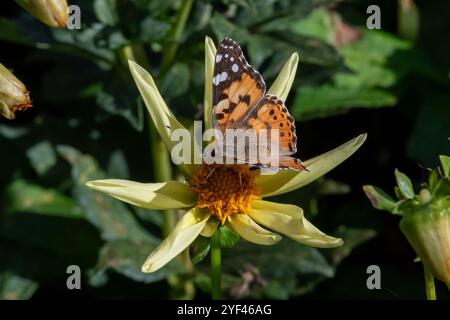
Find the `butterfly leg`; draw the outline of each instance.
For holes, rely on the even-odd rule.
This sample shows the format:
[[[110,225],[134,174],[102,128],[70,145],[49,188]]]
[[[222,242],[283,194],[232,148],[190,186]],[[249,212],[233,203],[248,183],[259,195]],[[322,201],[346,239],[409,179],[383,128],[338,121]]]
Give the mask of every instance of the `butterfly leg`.
[[[209,180],[208,179],[214,171],[215,169],[215,167],[213,167],[208,173],[206,177],[205,176],[205,180]]]

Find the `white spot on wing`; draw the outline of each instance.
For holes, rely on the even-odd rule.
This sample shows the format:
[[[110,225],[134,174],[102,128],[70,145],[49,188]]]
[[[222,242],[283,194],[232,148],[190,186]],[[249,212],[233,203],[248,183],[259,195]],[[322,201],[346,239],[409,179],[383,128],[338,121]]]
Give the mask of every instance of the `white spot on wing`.
[[[216,85],[217,86],[219,82],[219,79],[220,75],[218,74],[214,77],[213,78],[213,85]]]
[[[220,55],[219,53],[216,57],[216,63],[219,63],[221,61],[222,57],[221,53]]]
[[[234,57],[231,57],[230,60],[232,63],[234,61]]]
[[[227,72],[222,72],[220,75],[220,79],[218,79],[218,81],[219,83],[226,80],[228,75]]]
[[[238,72],[239,68],[237,64],[236,63],[232,65],[232,71],[234,72]]]
[[[225,54],[225,58],[228,58],[229,55],[227,54]]]

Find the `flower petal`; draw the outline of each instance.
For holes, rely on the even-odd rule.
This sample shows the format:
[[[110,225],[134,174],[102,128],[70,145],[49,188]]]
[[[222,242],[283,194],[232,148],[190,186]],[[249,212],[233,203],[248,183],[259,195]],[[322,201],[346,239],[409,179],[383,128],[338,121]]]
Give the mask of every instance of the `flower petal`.
[[[194,206],[196,198],[194,194],[187,185],[177,181],[172,181],[161,183],[141,183],[132,181],[116,179],[106,179],[102,180],[90,181],[86,183],[87,186],[94,189],[108,194],[113,197],[123,201],[140,207],[158,210],[189,208]]]
[[[303,163],[311,172],[301,172],[290,170],[281,170],[273,175],[261,175],[256,178],[256,182],[261,189],[261,196],[265,197],[278,195],[295,190],[312,182],[330,171],[349,157],[363,144],[368,134],[362,134],[355,138],[328,152],[308,160]]]
[[[343,244],[343,240],[339,238],[335,238],[327,235],[321,231],[305,218],[303,218],[303,228],[300,232],[296,234],[286,235],[292,239],[303,244],[315,247],[324,248],[331,248],[340,246]]]
[[[325,248],[334,247],[342,245],[343,241],[340,239],[329,236],[322,232],[313,225],[304,217],[302,209],[293,205],[279,204],[260,200],[252,201],[252,211],[249,212],[249,216],[257,223],[269,228],[303,244],[315,247]]]
[[[273,94],[285,101],[286,100],[292,85],[295,78],[297,68],[299,60],[299,56],[298,53],[293,53],[287,62],[283,67],[281,71],[272,85],[268,91],[269,94]]]
[[[180,123],[169,109],[161,96],[153,79],[147,71],[135,62],[129,59],[129,65],[131,73],[139,90],[156,128],[162,140],[169,152],[170,152],[175,145],[179,143],[178,141],[171,141],[171,131],[178,129],[185,129],[185,127]],[[180,165],[187,173],[192,174],[194,168],[190,165]]]
[[[302,227],[303,211],[301,208],[294,205],[284,204],[280,204],[272,202],[260,200],[256,200],[252,202],[252,209],[248,214],[254,221],[275,231],[284,234],[289,234],[298,233]]]
[[[142,272],[150,273],[159,269],[165,265],[189,246],[198,236],[206,224],[210,216],[209,212],[203,209],[193,208],[184,214],[173,230],[148,257],[142,267]]]
[[[216,48],[212,39],[206,36],[205,41],[205,76],[204,99],[204,113],[205,129],[208,129],[212,128],[212,112],[213,108],[212,103],[213,85],[212,81],[213,77],[215,61]]]
[[[234,214],[228,218],[229,223],[230,227],[244,239],[250,242],[263,245],[272,245],[276,243],[281,240],[281,236],[273,233],[261,227],[252,220],[248,215],[244,214]]]

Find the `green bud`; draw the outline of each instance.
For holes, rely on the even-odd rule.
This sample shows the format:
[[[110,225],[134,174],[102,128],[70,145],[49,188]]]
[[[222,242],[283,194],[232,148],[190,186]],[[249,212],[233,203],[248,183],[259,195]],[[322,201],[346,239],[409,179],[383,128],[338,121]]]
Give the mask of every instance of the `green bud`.
[[[450,285],[450,200],[448,196],[433,199],[426,204],[418,206],[405,214],[400,222],[400,228],[420,258],[422,262],[431,272],[436,278]],[[429,193],[423,192],[418,197],[428,199]]]
[[[432,197],[430,192],[429,191],[429,190],[424,188],[424,189],[421,190],[419,194],[419,200],[421,204],[426,204],[431,201]]]
[[[68,18],[68,6],[66,0],[16,0],[16,2],[26,10],[33,16],[41,21],[51,27],[59,27],[61,28],[66,26]]]
[[[32,106],[29,96],[29,93],[24,84],[18,79],[5,67],[0,63],[0,114],[9,119],[15,119],[15,112],[24,110]]]

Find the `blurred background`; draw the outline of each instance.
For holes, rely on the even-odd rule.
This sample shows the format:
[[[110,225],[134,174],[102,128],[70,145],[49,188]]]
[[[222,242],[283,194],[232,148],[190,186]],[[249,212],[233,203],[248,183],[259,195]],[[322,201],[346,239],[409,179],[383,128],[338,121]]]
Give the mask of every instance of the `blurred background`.
[[[0,299],[97,298],[208,298],[208,258],[187,271],[177,260],[156,273],[142,274],[140,268],[146,256],[161,240],[162,213],[132,207],[83,187],[85,181],[105,177],[122,178],[145,182],[155,181],[154,163],[145,110],[126,63],[127,51],[133,48],[146,53],[149,63],[145,67],[152,73],[165,100],[176,115],[188,124],[201,117],[204,85],[204,38],[209,35],[216,43],[229,36],[242,46],[250,62],[270,84],[290,55],[297,51],[300,55],[299,70],[286,104],[297,122],[299,158],[306,159],[327,151],[364,132],[368,133],[368,140],[357,153],[322,179],[302,189],[273,199],[302,206],[308,218],[324,232],[345,238],[345,246],[334,249],[313,249],[285,239],[276,246],[262,247],[241,241],[232,249],[224,250],[224,285],[227,298],[314,299],[425,299],[422,264],[413,262],[416,255],[398,228],[399,218],[372,208],[362,189],[363,184],[374,184],[393,193],[395,167],[408,174],[418,187],[425,177],[426,168],[436,167],[439,154],[450,154],[450,85],[449,81],[450,61],[450,3],[446,1],[224,0],[211,1],[171,0],[72,0],[68,2],[81,8],[81,30],[48,28],[12,1],[2,3],[0,14],[0,62],[12,71],[30,90],[34,108],[17,115],[15,120],[0,119]],[[68,265],[79,265],[82,271],[82,290],[67,290]],[[381,8],[381,30],[370,30],[366,27],[368,6],[376,4]],[[381,269],[381,290],[367,290],[368,265],[378,265]],[[438,298],[449,299],[450,295],[443,282],[436,282]]]

